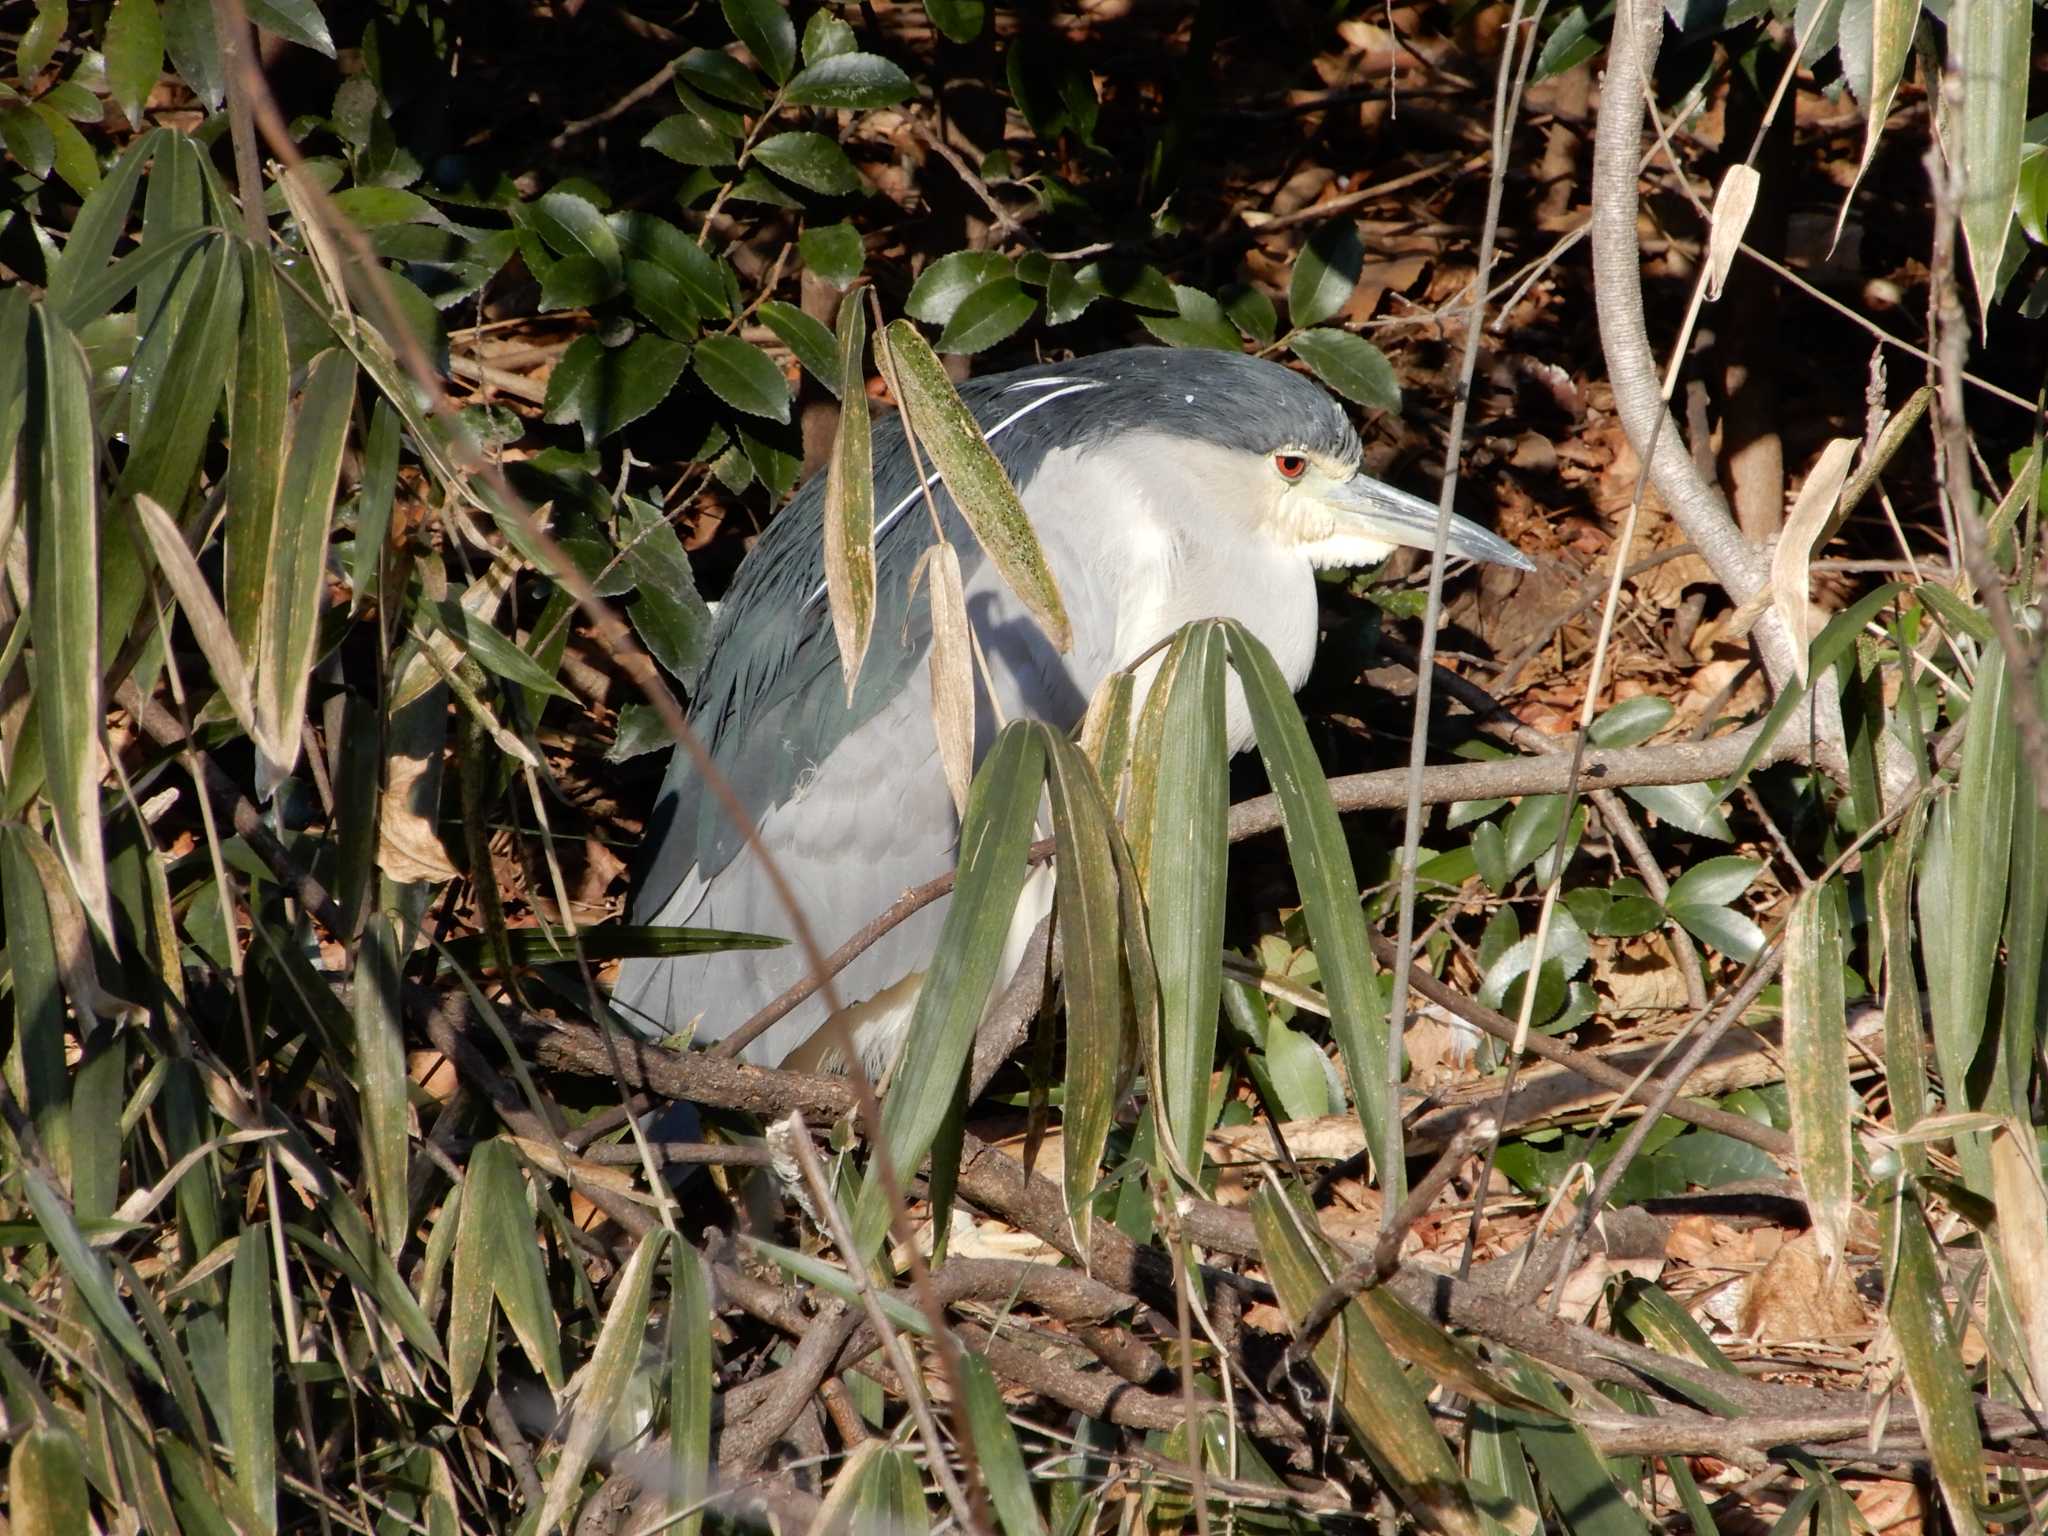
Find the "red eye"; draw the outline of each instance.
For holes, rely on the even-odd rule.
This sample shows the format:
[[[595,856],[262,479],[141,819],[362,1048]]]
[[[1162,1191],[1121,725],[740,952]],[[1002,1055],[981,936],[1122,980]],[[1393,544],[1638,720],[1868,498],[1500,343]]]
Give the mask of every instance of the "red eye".
[[[1284,479],[1291,481],[1298,480],[1305,472],[1308,466],[1306,457],[1300,454],[1286,453],[1274,454],[1274,466]]]

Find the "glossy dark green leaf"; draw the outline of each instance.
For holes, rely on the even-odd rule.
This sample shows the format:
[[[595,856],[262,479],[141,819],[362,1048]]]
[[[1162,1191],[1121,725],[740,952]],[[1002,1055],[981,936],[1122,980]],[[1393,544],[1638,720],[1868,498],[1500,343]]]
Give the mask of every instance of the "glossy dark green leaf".
[[[1700,783],[1687,785],[1632,787],[1624,791],[1630,798],[1664,822],[1696,835],[1727,842],[1734,842],[1734,832],[1720,806],[1723,797],[1709,784]]]
[[[142,108],[161,75],[164,56],[164,29],[156,0],[114,0],[105,25],[104,48],[107,85],[132,127],[140,126]]]
[[[332,60],[337,54],[326,22],[314,0],[245,0],[245,8],[250,20],[263,29],[289,41],[314,50]]]
[[[927,15],[942,34],[955,43],[971,42],[980,36],[986,24],[987,6],[984,0],[924,0],[924,8]]]
[[[796,34],[788,13],[779,0],[722,0],[724,14],[734,33],[773,80],[780,84],[789,80],[796,61]]]
[[[1289,347],[1325,385],[1355,402],[1390,412],[1399,412],[1401,396],[1398,382],[1389,361],[1374,344],[1348,332],[1325,328],[1302,331],[1290,338]]]
[[[630,259],[625,262],[623,272],[627,292],[637,310],[671,338],[680,341],[693,341],[701,327],[701,317],[687,287],[667,268],[653,261]]]
[[[1724,906],[1667,904],[1668,915],[1695,936],[1741,963],[1751,963],[1761,956],[1767,942],[1762,930],[1747,916]]]
[[[1278,317],[1274,304],[1264,291],[1255,285],[1233,284],[1221,289],[1217,296],[1227,317],[1245,336],[1262,344],[1270,344],[1278,333]]]
[[[0,144],[13,159],[35,179],[47,177],[55,162],[56,146],[50,128],[26,103],[0,98]]]
[[[622,260],[619,237],[600,210],[589,199],[560,189],[547,193],[530,206],[525,217],[557,256],[588,256],[613,278],[619,274]]]
[[[1351,297],[1363,267],[1365,248],[1354,220],[1339,218],[1320,224],[1297,255],[1289,286],[1290,321],[1297,329],[1318,326],[1342,310]]]
[[[730,166],[736,160],[736,145],[730,135],[694,113],[683,112],[664,117],[640,139],[640,144],[685,165],[716,167]]]
[[[220,57],[210,0],[164,0],[162,11],[167,52],[178,75],[208,109],[218,111],[225,97],[225,77]]]
[[[848,195],[865,190],[866,184],[838,143],[818,133],[795,131],[774,135],[754,146],[754,161],[797,185],[827,195]]]
[[[893,105],[909,99],[915,92],[909,77],[894,62],[875,54],[853,52],[837,54],[812,63],[790,80],[784,91],[784,100],[793,105],[846,109],[865,109]]]
[[[1748,890],[1763,867],[1758,861],[1731,855],[1705,860],[1682,873],[1671,885],[1666,905],[1675,906],[1699,904],[1722,905],[1734,900]]]
[[[629,610],[636,630],[663,667],[685,685],[692,683],[706,653],[712,622],[710,609],[699,594],[688,557],[673,527],[655,506],[628,496],[618,506],[621,566],[632,578],[636,592]]]
[[[732,313],[737,290],[737,279],[724,262],[706,252],[678,227],[649,213],[631,212],[610,215],[608,220],[620,240],[623,253],[629,257],[639,257],[666,268],[680,280],[696,308],[705,315],[725,316]]]
[[[1238,331],[1230,322],[1221,304],[1212,296],[1196,288],[1174,285],[1178,313],[1171,318],[1146,314],[1139,317],[1145,328],[1158,339],[1177,347],[1198,347],[1238,352],[1242,345]]]
[[[790,420],[791,396],[787,380],[772,360],[761,350],[733,335],[712,335],[699,342],[695,356],[695,371],[712,392],[733,408],[786,424]]]
[[[936,345],[939,351],[958,354],[975,354],[1008,338],[1027,321],[1037,308],[1037,300],[1013,277],[999,277],[974,290],[964,298],[945,325]]]
[[[1014,263],[1000,252],[963,250],[944,255],[925,268],[912,287],[903,307],[910,316],[929,324],[945,326],[969,295],[988,284],[1013,275]]]
[[[836,287],[844,289],[859,276],[864,264],[865,254],[859,229],[849,223],[842,223],[806,229],[799,237],[798,248],[805,265],[810,271]]]
[[[974,780],[962,832],[958,880],[895,1067],[893,1084],[883,1109],[882,1138],[899,1184],[905,1188],[925,1160],[947,1120],[996,976],[1027,872],[1024,861],[1042,788],[1044,763],[1040,729],[1028,722],[1013,722],[1000,733]],[[889,1205],[879,1173],[870,1166],[858,1198],[852,1225],[861,1260],[873,1253],[888,1227]]]
[[[786,345],[810,375],[836,396],[841,386],[838,350],[832,331],[797,307],[783,301],[770,299],[761,304],[757,313],[770,330]]]
[[[621,348],[607,348],[594,336],[582,336],[572,343],[550,375],[543,418],[552,423],[580,425],[586,444],[595,445],[658,406],[678,381],[692,354],[689,346],[663,337],[642,334]]]
[[[31,104],[30,111],[40,119],[52,140],[55,172],[80,197],[87,196],[96,189],[101,177],[95,150],[67,117],[43,100]]]
[[[753,73],[738,60],[723,52],[699,48],[690,50],[677,63],[677,75],[710,95],[749,109],[758,109],[766,104],[768,98]]]
[[[1105,258],[1087,264],[1074,273],[1074,279],[1079,286],[1098,296],[1113,298],[1137,308],[1172,314],[1178,313],[1179,303],[1172,284],[1155,266],[1118,258]]]
[[[1588,730],[1588,738],[1594,744],[1604,747],[1631,747],[1647,741],[1670,722],[1675,713],[1674,706],[1667,700],[1652,694],[1642,694],[1620,702],[1601,713]]]

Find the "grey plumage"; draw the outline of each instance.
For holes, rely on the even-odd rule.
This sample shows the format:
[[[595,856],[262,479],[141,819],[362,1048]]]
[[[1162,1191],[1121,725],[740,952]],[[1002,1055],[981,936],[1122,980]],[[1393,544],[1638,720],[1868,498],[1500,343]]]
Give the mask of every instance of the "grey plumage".
[[[1075,624],[1074,649],[1058,657],[998,581],[941,484],[931,486],[947,536],[959,549],[972,618],[988,654],[1002,711],[1073,725],[1100,677],[1135,654],[1131,626],[1236,610],[1258,632],[1277,623],[1296,685],[1314,650],[1313,564],[1329,562],[1308,534],[1286,549],[1236,504],[1263,494],[1272,455],[1285,448],[1343,477],[1357,468],[1360,444],[1343,410],[1315,383],[1272,362],[1215,351],[1132,349],[975,380],[961,391],[1033,518]],[[833,948],[904,889],[948,868],[958,825],[935,757],[924,663],[931,636],[927,601],[908,594],[910,572],[933,535],[896,418],[875,424],[878,592],[873,641],[849,705],[822,585],[823,475],[809,481],[755,543],[720,607],[690,719],[796,886],[821,943]],[[632,912],[633,921],[788,930],[738,829],[678,751],[655,806]],[[658,1028],[680,1029],[700,1014],[699,1041],[720,1037],[804,972],[791,950],[627,963],[614,996]],[[840,979],[849,1003],[922,969],[943,910],[936,905],[884,940]],[[1353,506],[1371,505],[1373,544],[1422,543],[1435,509],[1356,476],[1343,484]],[[772,1064],[813,1031],[823,1014],[816,999],[746,1052]],[[1462,552],[1522,563],[1509,547],[1460,519]],[[995,713],[984,697],[979,746],[992,740]],[[1230,495],[1240,462],[1254,497]]]

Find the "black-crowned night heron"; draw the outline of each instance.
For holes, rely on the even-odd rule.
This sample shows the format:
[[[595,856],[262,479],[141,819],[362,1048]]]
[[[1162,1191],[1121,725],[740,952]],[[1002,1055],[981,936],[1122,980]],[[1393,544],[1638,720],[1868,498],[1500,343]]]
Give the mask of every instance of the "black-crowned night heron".
[[[963,565],[966,600],[1003,716],[1075,726],[1099,682],[1192,619],[1237,618],[1268,647],[1293,688],[1307,678],[1319,639],[1316,569],[1377,563],[1395,546],[1431,547],[1437,508],[1360,472],[1361,444],[1343,409],[1316,383],[1274,362],[1207,350],[1131,349],[974,380],[961,392],[1018,491],[1058,583],[1073,631],[1069,653],[1057,654],[981,552],[941,486],[932,486]],[[757,540],[721,605],[690,715],[800,900],[819,942],[830,951],[911,888],[953,867],[959,823],[937,751],[928,668],[930,605],[908,593],[911,570],[933,535],[898,421],[874,429],[878,588],[872,644],[849,705],[825,594],[821,541],[824,475],[815,476]],[[636,922],[787,933],[789,924],[743,835],[679,750],[657,800],[631,917]],[[803,955],[795,948],[626,962],[614,1000],[653,1026],[715,1042],[806,974]],[[876,1070],[892,1059],[943,918],[942,902],[926,908],[870,948],[836,979],[864,1059]],[[745,1059],[772,1066],[792,1057],[824,1022],[824,1000],[816,995],[749,1044]],[[1528,560],[1493,533],[1454,517],[1449,554],[1530,569]],[[999,977],[1008,978],[1053,894],[1049,871],[1028,884]],[[1250,744],[1249,714],[1233,679],[1227,725],[1233,752]],[[997,718],[981,688],[977,745],[991,744]]]

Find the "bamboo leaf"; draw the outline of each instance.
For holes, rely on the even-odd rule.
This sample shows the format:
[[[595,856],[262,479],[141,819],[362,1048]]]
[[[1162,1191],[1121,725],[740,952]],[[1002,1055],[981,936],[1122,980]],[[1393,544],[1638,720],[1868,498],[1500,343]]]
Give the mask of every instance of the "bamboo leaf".
[[[1992,1178],[1992,1194],[1998,1215],[1995,1253],[2000,1262],[2000,1275],[2019,1334],[2032,1387],[2031,1402],[2037,1411],[2048,1402],[2048,1186],[2044,1186],[2039,1147],[2033,1130],[2023,1122],[2007,1117],[1992,1134],[1989,1153]]]
[[[1463,1536],[1481,1536],[1483,1529],[1454,1456],[1432,1421],[1426,1404],[1355,1300],[1322,1334],[1312,1352],[1317,1371],[1328,1384],[1355,1438],[1416,1518],[1431,1529]],[[1262,1254],[1290,1326],[1297,1327],[1336,1271],[1326,1244],[1297,1205],[1270,1184],[1253,1194],[1252,1211]]]
[[[375,913],[366,922],[358,952],[353,991],[357,1080],[361,1095],[366,1173],[372,1211],[384,1249],[396,1256],[411,1234],[408,1194],[409,1154],[408,1078],[399,1009],[400,971],[397,935],[387,914]]]
[[[1856,440],[1836,437],[1826,445],[1805,480],[1773,552],[1769,596],[1788,634],[1799,640],[1807,633],[1811,557],[1824,543],[1823,532],[1837,504],[1858,444]],[[1805,645],[1795,646],[1795,663],[1801,685],[1810,682]]]
[[[227,619],[216,602],[173,517],[155,501],[144,494],[136,498],[135,511],[148,543],[237,721],[252,737],[255,733],[251,681]]]
[[[1046,1528],[1033,1496],[1030,1478],[1013,1429],[1006,1415],[999,1386],[985,1359],[969,1350],[960,1356],[960,1372],[965,1395],[966,1414],[978,1470],[989,1491],[1004,1536],[1046,1536]]]
[[[1358,883],[1346,839],[1323,772],[1285,678],[1265,647],[1240,624],[1228,625],[1231,658],[1250,708],[1260,755],[1281,804],[1286,843],[1331,1015],[1332,1025],[1385,1198],[1397,1202],[1403,1197],[1405,1164],[1396,1084],[1390,1080],[1388,1028],[1384,1002],[1370,960]]]
[[[259,654],[265,594],[272,581],[273,540],[289,423],[290,373],[278,275],[265,253],[249,252],[231,406],[227,492],[233,514],[224,523],[223,603],[237,646],[245,657]]]
[[[1064,1187],[1069,1220],[1085,1267],[1089,1246],[1090,1203],[1131,1054],[1125,1023],[1117,869],[1110,841],[1118,835],[1094,771],[1083,753],[1058,733],[1046,729],[1047,777],[1056,850],[1056,918],[1061,939],[1067,1023],[1063,1110]]]
[[[315,640],[326,587],[325,561],[342,455],[354,399],[356,363],[346,351],[331,348],[313,360],[293,429],[272,541],[271,580],[265,585],[256,682],[258,790],[266,799],[297,764]]]
[[[1952,1331],[1934,1249],[1915,1187],[1902,1180],[1884,1203],[1886,1248],[1895,1255],[1886,1290],[1886,1309],[1897,1343],[1919,1422],[1953,1527],[1964,1536],[1982,1536],[1983,1527],[1976,1510],[1984,1488],[1982,1447],[1969,1380]]]
[[[229,1290],[227,1440],[234,1457],[236,1481],[266,1530],[276,1530],[277,1456],[274,1403],[277,1381],[273,1367],[272,1322],[273,1299],[267,1222],[245,1227],[237,1238]]]
[[[1073,640],[1069,623],[1052,571],[1014,488],[930,346],[911,323],[899,319],[886,328],[887,350],[907,423],[934,462],[955,504],[1003,578],[1058,651],[1067,652]]]
[[[108,1336],[158,1386],[166,1386],[165,1377],[142,1333],[119,1296],[105,1261],[91,1249],[68,1203],[37,1168],[20,1168],[23,1191],[35,1220],[68,1278]]]
[[[837,319],[837,390],[842,404],[828,464],[824,506],[824,558],[828,601],[850,704],[871,637],[877,584],[874,544],[874,486],[870,413],[865,387],[866,320],[862,294],[856,290],[842,301]]]
[[[1842,981],[1843,945],[1840,910],[1833,891],[1821,886],[1802,893],[1791,915],[1785,941],[1785,1070],[1800,1177],[1822,1254],[1830,1266],[1845,1263],[1848,1228],[1854,1201],[1850,1092],[1846,1054],[1847,1022]]]
[[[1151,1086],[1162,1102],[1173,1142],[1189,1171],[1199,1171],[1209,1119],[1209,1098],[1221,988],[1221,958],[1227,874],[1228,753],[1224,735],[1226,633],[1218,623],[1205,622],[1189,627],[1187,647],[1172,678],[1163,719],[1163,745],[1150,833],[1151,862],[1146,881],[1151,943],[1157,961],[1161,995],[1161,1081]]]
[[[676,1244],[669,1328],[670,1373],[669,1479],[671,1491],[667,1513],[673,1519],[675,1536],[700,1536],[703,1524],[702,1504],[710,1484],[710,1449],[713,1407],[714,1348],[710,1328],[712,1308],[709,1286],[701,1257],[686,1243]]]
[[[49,308],[37,307],[29,328],[28,407],[24,423],[18,483],[24,506],[33,594],[30,616],[44,770],[60,854],[90,920],[111,943],[113,926],[102,840],[99,785],[102,774],[97,443],[84,351]]]
[[[1030,723],[1014,722],[999,735],[975,779],[962,832],[958,880],[896,1064],[894,1082],[883,1111],[882,1139],[897,1179],[907,1183],[930,1153],[955,1097],[1009,934],[1027,871],[1024,862],[1045,774],[1040,734]],[[853,1223],[861,1258],[873,1252],[888,1227],[889,1203],[878,1170],[871,1165],[859,1196]]]
[[[13,1448],[8,1461],[8,1511],[11,1536],[73,1536],[90,1528],[83,1457],[80,1445],[70,1433],[55,1424],[39,1422],[30,1426]]]
[[[976,695],[973,644],[957,550],[943,539],[927,548],[914,568],[910,584],[913,594],[920,581],[928,578],[932,639],[928,659],[933,721],[941,764],[957,815],[964,819],[973,774],[976,727]]]
[[[2027,114],[2032,7],[2027,0],[1957,0],[1947,20],[1951,65],[1962,84],[1953,105],[1954,165],[1961,177],[1961,219],[1982,322],[1987,324],[2020,176],[2020,159]]]
[[[583,1476],[594,1457],[639,1363],[654,1272],[668,1235],[658,1227],[644,1237],[623,1270],[583,1377],[583,1384],[555,1466],[548,1481],[535,1530],[546,1534],[562,1522],[573,1504]]]

